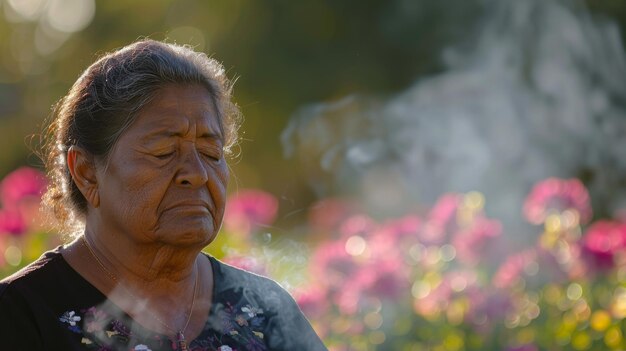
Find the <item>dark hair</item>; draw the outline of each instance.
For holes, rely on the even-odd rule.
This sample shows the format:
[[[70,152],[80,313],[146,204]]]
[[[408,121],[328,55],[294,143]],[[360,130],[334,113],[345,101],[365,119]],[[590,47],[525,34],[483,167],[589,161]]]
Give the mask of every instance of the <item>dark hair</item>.
[[[205,87],[214,101],[224,139],[224,150],[228,155],[237,141],[237,132],[241,118],[237,106],[231,101],[232,85],[225,75],[222,65],[213,59],[188,47],[145,39],[104,55],[84,71],[66,95],[54,107],[49,124],[44,135],[47,139],[44,145],[43,156],[50,183],[41,204],[53,214],[61,230],[68,232],[74,232],[83,226],[83,218],[87,211],[87,202],[73,181],[66,163],[67,151],[72,146],[78,146],[99,160],[105,161],[120,136],[133,122],[139,110],[149,103],[163,86],[169,84],[199,84]]]

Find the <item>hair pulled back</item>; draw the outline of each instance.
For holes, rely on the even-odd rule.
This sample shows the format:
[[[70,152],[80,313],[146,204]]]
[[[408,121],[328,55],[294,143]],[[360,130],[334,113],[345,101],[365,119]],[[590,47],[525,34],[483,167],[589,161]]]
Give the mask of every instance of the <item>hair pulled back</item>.
[[[65,96],[55,105],[44,136],[43,158],[49,180],[49,184],[41,205],[52,213],[60,230],[73,235],[82,228],[87,210],[87,202],[72,179],[66,161],[68,149],[76,145],[90,154],[96,160],[106,162],[110,152],[122,133],[132,124],[140,110],[149,103],[163,86],[169,84],[199,84],[206,88],[215,104],[224,140],[224,150],[228,155],[237,141],[237,132],[241,118],[238,108],[232,101],[232,85],[225,75],[222,65],[204,54],[184,46],[145,39],[104,55],[84,71]]]

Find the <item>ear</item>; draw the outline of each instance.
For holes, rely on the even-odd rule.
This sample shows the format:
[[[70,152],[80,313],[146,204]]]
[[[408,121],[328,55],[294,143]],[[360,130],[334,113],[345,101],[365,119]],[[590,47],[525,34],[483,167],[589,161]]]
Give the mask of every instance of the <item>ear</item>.
[[[67,164],[71,175],[74,182],[85,198],[90,205],[95,208],[99,207],[100,199],[99,200],[98,184],[96,174],[96,167],[92,157],[87,152],[80,148],[73,145],[68,151],[67,156]]]

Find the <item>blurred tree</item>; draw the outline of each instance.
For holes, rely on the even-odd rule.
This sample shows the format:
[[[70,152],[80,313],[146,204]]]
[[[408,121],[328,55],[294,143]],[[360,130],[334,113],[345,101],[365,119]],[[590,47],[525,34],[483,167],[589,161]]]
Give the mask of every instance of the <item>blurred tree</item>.
[[[442,71],[441,53],[447,46],[470,44],[474,37],[473,32],[487,2],[483,0],[465,1],[450,0],[434,1],[399,0],[383,1],[279,0],[263,2],[248,0],[212,1],[170,0],[107,1],[53,0],[0,0],[0,148],[0,177],[23,163],[37,164],[24,142],[24,136],[37,132],[51,105],[63,95],[81,72],[101,53],[117,48],[144,36],[191,44],[224,62],[230,76],[238,78],[235,95],[246,117],[243,129],[242,156],[232,165],[237,178],[233,183],[241,187],[261,187],[282,196],[281,210],[285,212],[296,211],[311,201],[312,195],[294,173],[295,163],[283,159],[279,136],[293,112],[301,105],[317,101],[333,100],[352,93],[388,94],[402,90],[419,78]],[[626,3],[618,0],[589,1],[589,7],[596,13],[617,19],[623,31],[626,20]],[[95,13],[90,12],[89,4],[95,4]],[[77,16],[88,22],[84,23],[76,20]]]

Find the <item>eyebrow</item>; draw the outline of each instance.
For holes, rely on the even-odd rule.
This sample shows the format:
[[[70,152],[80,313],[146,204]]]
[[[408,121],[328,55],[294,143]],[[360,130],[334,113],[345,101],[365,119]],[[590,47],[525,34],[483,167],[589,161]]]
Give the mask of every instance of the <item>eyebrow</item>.
[[[174,132],[166,130],[155,132],[147,135],[140,139],[146,142],[150,142],[161,137],[171,138],[174,137],[183,137],[183,133],[178,132]],[[223,137],[220,133],[210,132],[206,132],[197,137],[200,139],[212,140],[216,140],[223,141]]]

